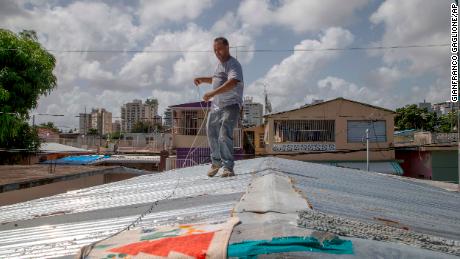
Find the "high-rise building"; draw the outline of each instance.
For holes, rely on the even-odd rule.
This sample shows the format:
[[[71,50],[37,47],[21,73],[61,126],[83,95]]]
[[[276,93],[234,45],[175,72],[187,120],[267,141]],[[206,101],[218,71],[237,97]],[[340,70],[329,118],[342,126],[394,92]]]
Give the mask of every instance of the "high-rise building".
[[[142,100],[135,99],[132,102],[124,104],[121,108],[121,128],[122,132],[131,132],[134,125],[139,121],[143,121],[149,123],[155,124],[158,120],[157,111],[159,105],[151,102],[142,103]]]
[[[173,123],[172,122],[173,118],[172,117],[172,110],[169,106],[167,109],[166,107],[166,111],[165,109],[163,120],[165,129],[166,128],[171,128]]]
[[[86,134],[92,126],[91,114],[81,113],[79,115],[79,133],[82,134]]]
[[[96,129],[99,135],[104,135],[112,132],[112,113],[107,111],[103,108],[98,108],[96,109],[92,109],[91,116],[91,128]]]
[[[460,103],[458,102],[452,102],[448,101],[446,102],[436,103],[432,105],[432,110],[437,113],[438,116],[447,114],[450,112],[456,111],[459,110]]]
[[[120,120],[114,120],[116,121],[112,123],[112,131],[113,133],[118,132],[122,131],[121,130],[121,124]]]
[[[432,112],[433,111],[432,106],[430,102],[426,102],[424,99],[423,103],[419,103],[418,106],[421,110],[422,109],[426,108],[428,112]]]
[[[251,97],[245,97],[243,103],[243,125],[244,127],[257,126],[262,124],[263,122],[263,106],[262,104],[253,102],[253,98]]]
[[[112,132],[112,113],[107,111],[103,108],[93,108],[91,113],[80,113],[79,118],[79,132],[82,134],[87,134],[90,129],[96,129],[98,134],[102,135],[107,134]]]

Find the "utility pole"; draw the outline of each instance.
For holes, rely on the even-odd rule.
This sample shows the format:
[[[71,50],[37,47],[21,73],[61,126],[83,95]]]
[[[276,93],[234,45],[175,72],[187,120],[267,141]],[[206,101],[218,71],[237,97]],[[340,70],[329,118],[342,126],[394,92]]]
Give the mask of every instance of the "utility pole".
[[[235,57],[238,61],[238,47],[247,47],[244,45],[240,45],[238,46],[233,46],[230,48],[235,48]]]
[[[366,170],[369,171],[369,129],[366,129],[366,162],[367,160],[366,165]]]

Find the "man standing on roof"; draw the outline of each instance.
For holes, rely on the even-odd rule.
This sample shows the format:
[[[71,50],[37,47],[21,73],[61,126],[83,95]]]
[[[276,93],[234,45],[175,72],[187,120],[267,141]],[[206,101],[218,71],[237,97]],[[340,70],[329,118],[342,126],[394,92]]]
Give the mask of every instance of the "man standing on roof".
[[[243,100],[243,79],[242,68],[238,60],[231,56],[229,50],[229,44],[227,38],[219,37],[214,40],[214,53],[219,61],[212,77],[199,77],[194,79],[194,84],[198,86],[203,83],[212,84],[213,90],[205,93],[203,97],[204,101],[209,101],[212,97],[212,110],[209,112],[207,120],[207,128],[208,140],[211,151],[211,158],[212,164],[207,176],[212,177],[216,175],[222,166],[224,169],[222,177],[234,176],[233,137],[233,131],[240,117],[240,112]]]

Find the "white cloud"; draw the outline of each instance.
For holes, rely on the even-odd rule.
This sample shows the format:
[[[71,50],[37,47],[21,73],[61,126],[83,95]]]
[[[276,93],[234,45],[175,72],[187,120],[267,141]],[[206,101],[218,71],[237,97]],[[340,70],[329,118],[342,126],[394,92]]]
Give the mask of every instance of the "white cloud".
[[[89,80],[98,79],[113,79],[113,76],[114,77],[112,73],[108,71],[104,71],[101,67],[100,63],[97,61],[92,61],[81,67],[78,76],[84,79],[91,79]]]
[[[142,84],[150,82],[164,82],[169,90],[177,90],[185,85],[192,85],[193,78],[197,76],[209,76],[218,62],[212,50],[212,42],[216,35],[225,34],[232,45],[244,45],[246,49],[254,47],[254,40],[250,35],[239,29],[236,31],[224,31],[221,25],[227,22],[225,16],[217,26],[208,31],[190,22],[184,30],[171,32],[167,31],[161,33],[154,37],[152,41],[144,50],[183,50],[183,53],[155,53],[145,52],[136,54],[133,58],[121,68],[120,74],[122,78],[127,78],[131,80],[140,80]],[[238,56],[241,62],[246,63],[252,59],[252,53],[244,52]],[[209,52],[192,52],[197,50],[209,50]]]
[[[382,39],[375,45],[382,45],[391,46],[395,45],[432,44],[445,44],[449,42],[449,19],[445,19],[449,16],[449,1],[441,1],[407,0],[403,1],[393,0],[387,0],[381,4],[377,11],[371,15],[370,20],[373,24],[378,25],[383,24],[384,32]],[[449,61],[449,46],[445,47],[404,49],[373,52],[378,54],[383,53],[383,61],[388,65],[400,65],[409,62],[409,72],[420,74],[426,72],[433,72],[442,73],[448,67]]]
[[[338,52],[331,52],[319,51],[313,52],[297,51],[274,66],[268,71],[264,77],[257,80],[246,88],[246,94],[250,95],[259,96],[263,89],[263,83],[267,84],[269,93],[275,110],[295,107],[298,103],[303,101],[305,96],[315,95],[317,90],[315,86],[311,84],[312,78],[319,70],[338,56]],[[321,33],[319,40],[308,39],[304,40],[293,48],[296,49],[311,49],[334,48],[340,46],[347,46],[353,42],[353,36],[348,30],[333,27],[328,29]]]
[[[327,99],[325,100],[341,97],[348,99],[359,101],[375,105],[382,105],[385,107],[389,107],[390,102],[386,102],[384,96],[382,96],[382,89],[372,89],[368,87],[359,86],[354,83],[349,82],[341,78],[329,76],[325,78],[318,81],[317,86],[318,86],[316,94],[322,97],[321,99]]]
[[[183,31],[174,32],[162,30],[157,26],[170,22],[178,22],[195,19],[207,8],[212,5],[213,0],[207,0],[198,2],[186,1],[141,1],[138,6],[135,2],[131,6],[115,4],[111,5],[101,2],[77,1],[62,5],[57,2],[37,2],[25,0],[1,2],[2,12],[8,9],[8,15],[0,16],[0,26],[18,32],[24,29],[31,29],[37,31],[40,42],[48,49],[52,49],[57,61],[55,70],[58,80],[58,87],[48,96],[44,96],[40,99],[37,111],[55,113],[65,113],[67,118],[52,118],[58,121],[67,120],[66,124],[75,124],[76,120],[72,116],[82,111],[85,105],[88,109],[101,106],[118,114],[121,104],[136,98],[144,99],[151,96],[143,96],[151,89],[163,89],[171,95],[179,88],[179,84],[193,80],[190,76],[205,70],[214,60],[213,53],[201,54],[201,58],[197,59],[192,55],[148,53],[140,53],[136,55],[120,52],[60,52],[64,50],[123,50],[144,48],[149,49],[190,49],[186,47],[198,49],[211,49],[212,33],[192,24]],[[168,105],[187,98],[187,93],[179,90],[179,96]],[[207,38],[199,39],[200,35]],[[144,42],[152,42],[150,45]]]
[[[391,67],[381,66],[370,73],[373,82],[377,85],[381,87],[389,89],[391,88],[398,82],[402,79],[408,76],[401,71],[401,69],[395,66]]]
[[[182,0],[170,0],[166,1],[162,0],[141,0],[138,13],[141,25],[148,29],[155,28],[168,21],[177,22],[185,20],[192,20],[198,17],[203,11],[212,6],[214,0],[202,0],[198,1]]]
[[[353,14],[368,3],[368,0],[347,0],[347,2],[335,0],[286,0],[273,3],[267,0],[245,0],[240,5],[238,13],[244,23],[256,30],[264,26],[275,25],[283,26],[296,32],[315,31],[335,26],[342,26],[346,25],[352,21]]]

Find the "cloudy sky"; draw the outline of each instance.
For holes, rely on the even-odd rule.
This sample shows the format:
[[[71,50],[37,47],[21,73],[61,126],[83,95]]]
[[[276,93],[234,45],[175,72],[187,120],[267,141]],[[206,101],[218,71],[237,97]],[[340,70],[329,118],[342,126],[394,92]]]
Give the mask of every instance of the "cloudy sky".
[[[197,100],[210,86],[197,89],[193,87],[193,77],[210,75],[217,61],[212,52],[192,52],[211,50],[213,37],[226,36],[232,46],[232,55],[237,57],[244,67],[245,95],[253,96],[256,101],[263,101],[263,83],[267,87],[274,109],[278,111],[299,106],[317,99],[347,98],[392,109],[420,101],[440,102],[450,99],[449,87],[450,47],[410,48],[379,50],[250,52],[253,50],[274,50],[348,48],[356,47],[443,44],[450,44],[450,0],[345,0],[249,0],[237,1],[215,0],[120,0],[116,1],[24,0],[0,0],[0,27],[18,32],[24,29],[36,30],[40,42],[57,57],[56,73],[59,86],[49,95],[40,99],[36,113],[65,114],[64,118],[38,117],[36,122],[53,121],[62,127],[78,127],[78,121],[75,115],[93,107],[104,107],[119,117],[121,104],[136,99],[159,98],[161,114],[168,105]],[[190,52],[161,52],[166,50],[182,50]],[[121,50],[139,50],[144,52],[125,52]]]

